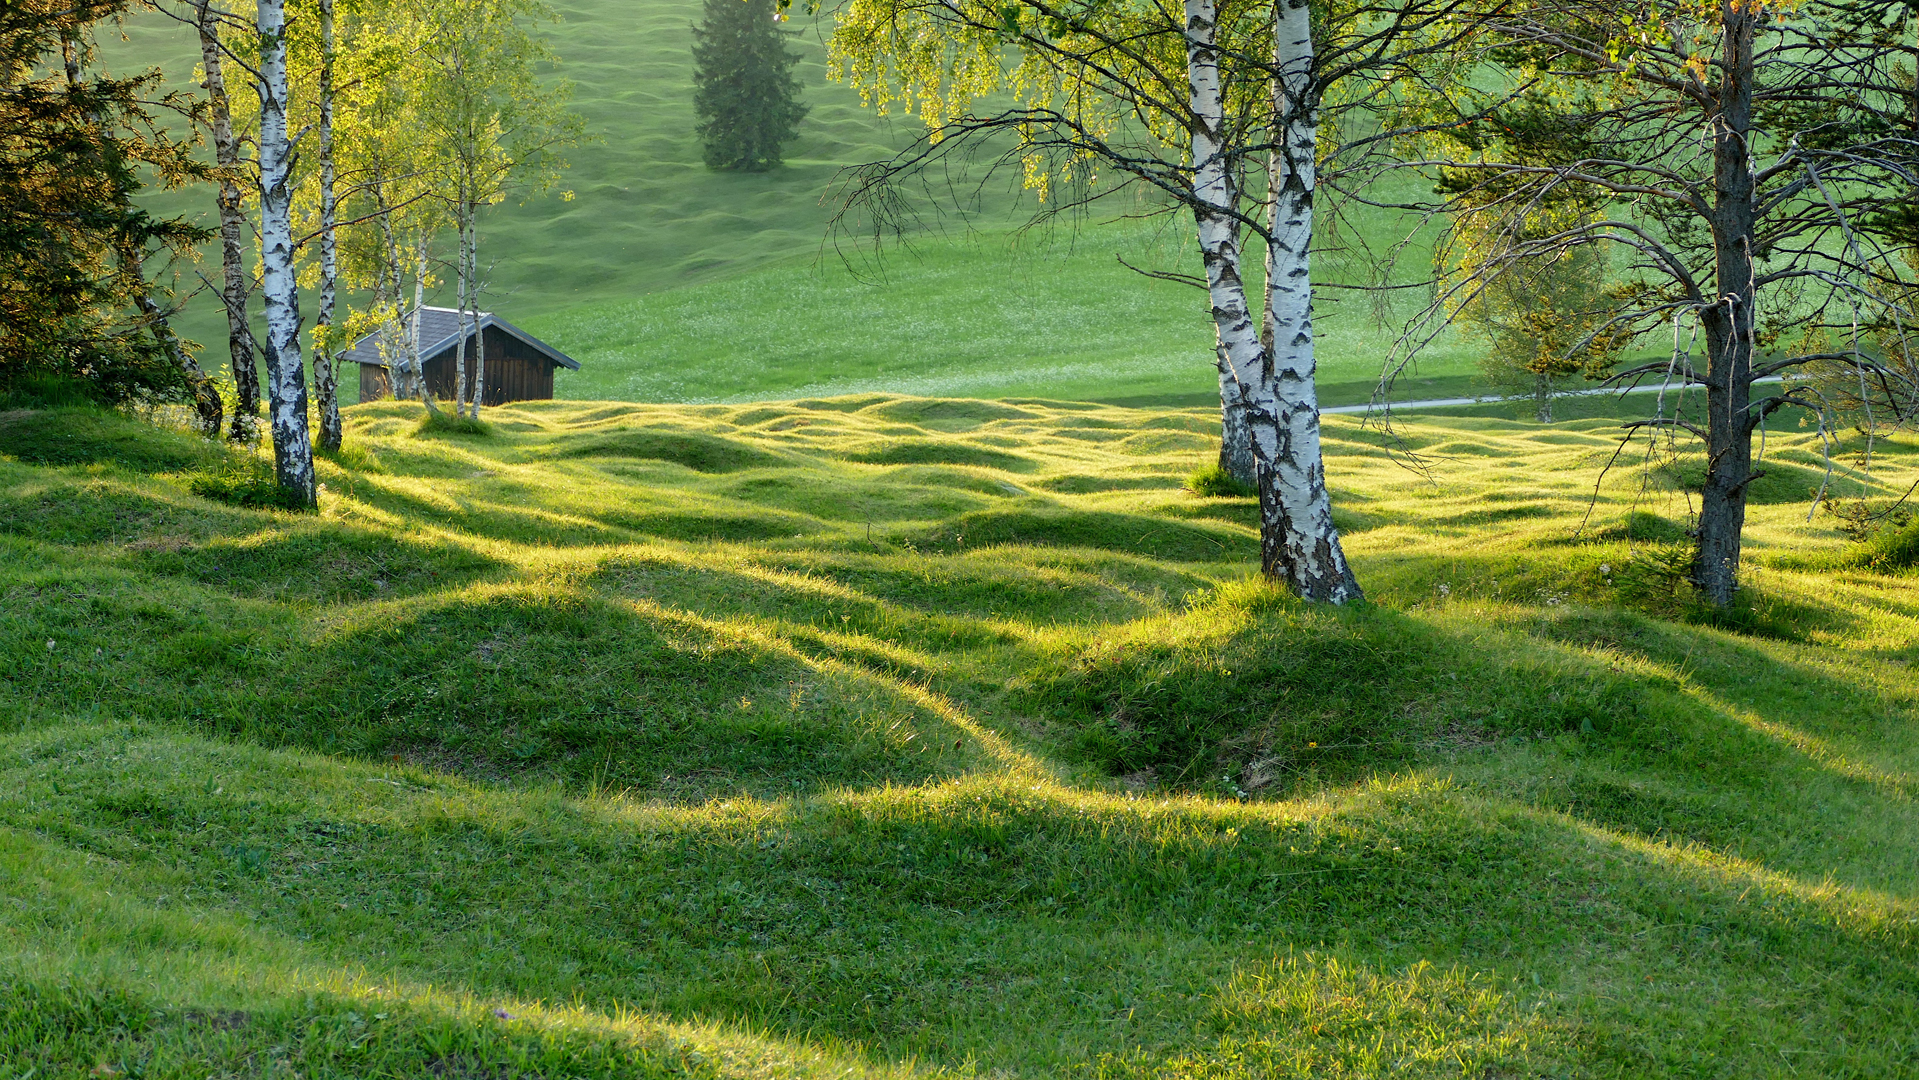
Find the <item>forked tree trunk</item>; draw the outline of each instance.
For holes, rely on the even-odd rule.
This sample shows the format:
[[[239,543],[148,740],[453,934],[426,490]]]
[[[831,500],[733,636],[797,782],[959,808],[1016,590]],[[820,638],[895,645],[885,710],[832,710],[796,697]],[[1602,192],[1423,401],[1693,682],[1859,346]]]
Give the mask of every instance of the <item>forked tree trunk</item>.
[[[1194,209],[1219,345],[1242,395],[1255,460],[1261,509],[1262,572],[1285,581],[1304,599],[1337,603],[1362,598],[1332,524],[1319,447],[1310,316],[1309,254],[1315,117],[1310,106],[1289,105],[1285,129],[1288,169],[1276,182],[1273,299],[1268,307],[1275,327],[1275,350],[1267,351],[1248,305],[1233,214],[1232,187],[1220,135],[1224,122],[1212,0],[1188,0],[1185,6],[1192,135]],[[1280,60],[1299,66],[1289,101],[1301,101],[1311,59],[1307,8],[1303,5],[1279,13]]]
[[[287,127],[288,84],[285,0],[257,0],[257,22],[260,45],[258,92],[260,99],[259,158],[263,289],[267,326],[266,359],[270,422],[278,483],[303,507],[315,506],[316,496],[300,330],[299,300],[292,228],[292,148]]]
[[[320,412],[320,446],[329,453],[341,450],[343,427],[338,403],[337,370],[333,339],[338,273],[336,170],[334,155],[334,97],[335,25],[333,0],[319,0],[321,39],[321,62],[318,81],[319,101],[318,151],[320,159],[320,223],[321,275],[315,329],[314,374]]]
[[[1718,301],[1700,312],[1709,354],[1706,380],[1707,420],[1706,466],[1691,579],[1707,601],[1718,608],[1730,605],[1736,591],[1748,486],[1752,478],[1751,441],[1756,419],[1750,415],[1755,306],[1753,251],[1757,184],[1752,170],[1750,141],[1755,73],[1753,54],[1757,17],[1749,7],[1721,3],[1722,43],[1719,94],[1719,114],[1710,126],[1715,170],[1715,201],[1711,217]]]
[[[239,168],[241,146],[233,131],[230,101],[223,74],[223,56],[217,13],[208,0],[193,0],[204,71],[203,87],[208,93],[209,121],[217,166],[221,172],[217,198],[223,274],[221,295],[228,327],[229,366],[235,383],[236,403],[230,436],[238,441],[252,438],[251,426],[258,415],[260,398],[256,358],[257,348],[248,318],[247,305],[252,286],[243,246],[246,224],[242,191],[235,175]]]

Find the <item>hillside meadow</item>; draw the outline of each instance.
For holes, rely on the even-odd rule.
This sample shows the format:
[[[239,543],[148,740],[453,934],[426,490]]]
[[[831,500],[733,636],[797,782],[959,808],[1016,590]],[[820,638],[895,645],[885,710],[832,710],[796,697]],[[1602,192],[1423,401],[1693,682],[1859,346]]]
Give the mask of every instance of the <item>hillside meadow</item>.
[[[921,131],[915,115],[879,117],[848,87],[828,78],[824,42],[832,18],[793,11],[796,72],[811,110],[782,167],[765,173],[714,172],[703,165],[692,105],[691,27],[700,17],[700,0],[563,0],[552,5],[562,20],[543,29],[589,133],[554,191],[498,205],[484,223],[489,307],[582,361],[555,386],[561,398],[702,403],[891,391],[933,396],[996,397],[1044,396],[1152,405],[1199,405],[1216,392],[1211,327],[1202,291],[1137,276],[1118,261],[1155,269],[1198,270],[1190,216],[1164,214],[1128,195],[1106,202],[1095,214],[1024,229],[1040,205],[1022,192],[1017,177],[945,173],[914,193],[918,226],[877,249],[859,228],[832,229],[841,169],[889,156]],[[1328,293],[1320,307],[1325,401],[1352,405],[1370,400],[1396,323],[1424,301],[1407,295],[1383,311],[1364,295]],[[1402,278],[1424,274],[1430,237],[1410,222],[1373,213],[1328,234],[1319,272],[1327,281],[1366,281],[1374,252],[1407,241]],[[148,12],[102,40],[102,59],[114,71],[158,66],[175,89],[192,90],[198,42],[174,20]],[[225,364],[225,326],[217,295],[195,290],[201,274],[218,278],[217,248],[179,270],[185,310],[178,322],[211,369]],[[1475,370],[1471,350],[1447,337],[1398,391],[1401,400],[1469,393]],[[199,188],[151,195],[152,208],[212,224],[213,192]],[[349,372],[342,391],[355,401],[358,381]]]
[[[1255,580],[1251,501],[1193,496],[1182,484],[1217,438],[1209,411],[868,394],[741,406],[544,402],[492,410],[486,434],[445,434],[399,403],[356,406],[316,517],[243,509],[193,494],[247,462],[127,418],[72,409],[0,413],[0,1058],[11,1077],[255,1077],[1906,1077],[1919,1069],[1916,585],[1910,532],[1854,543],[1806,504],[1826,470],[1812,432],[1772,433],[1754,499],[1748,587],[1738,612],[1710,620],[1688,606],[1674,573],[1691,464],[1627,461],[1594,485],[1614,450],[1614,422],[1403,417],[1392,434],[1341,415],[1325,420],[1336,506],[1370,603],[1304,607]],[[1834,490],[1883,506],[1919,476],[1919,442],[1841,443]]]

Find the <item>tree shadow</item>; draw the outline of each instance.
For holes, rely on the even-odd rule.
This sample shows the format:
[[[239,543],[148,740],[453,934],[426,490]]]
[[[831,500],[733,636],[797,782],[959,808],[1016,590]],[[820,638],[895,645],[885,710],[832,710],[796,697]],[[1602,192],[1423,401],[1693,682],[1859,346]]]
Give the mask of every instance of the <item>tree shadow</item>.
[[[384,771],[126,732],[71,729],[14,740],[8,822],[66,850],[111,856],[118,904],[154,906],[188,874],[202,903],[244,914],[258,938],[297,944],[320,965],[365,972],[373,983],[435,986],[485,1004],[562,1000],[604,1019],[644,1001],[648,1020],[739,1026],[775,1043],[858,1048],[866,1064],[1049,1072],[1107,1058],[1156,1067],[1211,1060],[1215,1076],[1268,1075],[1290,1054],[1422,1037],[1419,1025],[1443,1016],[1467,1040],[1537,1024],[1528,1063],[1541,1068],[1665,1076],[1711,1022],[1731,1068],[1787,1048],[1825,1074],[1890,1065],[1919,1014],[1913,898],[1847,887],[1690,847],[1653,842],[1568,814],[1410,774],[1305,805],[1133,800],[1002,777],[681,809],[621,799],[568,800],[476,788],[419,770]],[[1419,989],[1405,1009],[1338,1010],[1366,986]],[[1684,998],[1683,1024],[1645,1030],[1644,1002]],[[1290,1026],[1310,990],[1340,1024]],[[125,949],[181,952],[182,941],[135,937]],[[79,904],[50,921],[78,933],[90,916]],[[247,803],[212,791],[209,775],[246,787]],[[1792,1023],[1745,1005],[1762,992]],[[271,952],[257,940],[228,942],[227,953]]]

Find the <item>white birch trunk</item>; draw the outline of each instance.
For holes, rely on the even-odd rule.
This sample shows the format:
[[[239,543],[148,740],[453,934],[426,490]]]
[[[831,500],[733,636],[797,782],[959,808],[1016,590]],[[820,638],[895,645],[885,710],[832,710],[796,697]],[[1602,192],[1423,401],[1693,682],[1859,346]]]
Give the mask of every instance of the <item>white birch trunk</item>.
[[[389,388],[394,400],[408,400],[416,395],[409,362],[406,330],[403,324],[403,295],[399,248],[383,183],[376,180],[372,191],[380,210],[378,218],[385,255],[377,289],[377,301],[388,314],[382,326],[382,358],[387,364]]]
[[[288,87],[285,0],[257,0],[257,25],[260,41],[260,75],[256,88],[260,99],[259,178],[263,288],[267,328],[266,358],[270,422],[278,481],[303,506],[314,507],[316,495],[301,344],[299,303],[291,214],[293,150],[287,126]]]
[[[470,227],[471,236],[469,246],[471,262],[469,272],[470,289],[474,311],[474,385],[470,415],[477,422],[480,418],[480,410],[485,391],[485,366],[486,352],[480,307],[480,300],[484,290],[479,277],[477,218],[476,211],[476,219]]]
[[[408,347],[410,368],[420,400],[429,412],[437,413],[423,365],[420,318],[424,300],[424,282],[427,266],[426,252],[423,245],[417,256],[415,271],[415,283],[411,324]]]
[[[454,414],[463,418],[467,411],[467,400],[468,278],[467,230],[463,214],[456,216],[456,335],[454,385],[455,389]]]
[[[337,369],[332,336],[337,299],[338,259],[336,172],[334,156],[334,94],[333,81],[335,54],[334,0],[319,0],[322,51],[318,85],[319,103],[318,151],[320,158],[320,224],[321,272],[315,332],[316,344],[313,364],[320,409],[320,441],[323,449],[337,453],[342,443],[342,422],[338,404]]]
[[[1224,123],[1212,0],[1188,0],[1185,4],[1190,100],[1194,121],[1192,139],[1194,209],[1222,359],[1239,387],[1256,467],[1261,508],[1262,572],[1283,580],[1304,599],[1337,603],[1361,597],[1332,525],[1318,438],[1318,413],[1314,394],[1308,256],[1311,228],[1313,117],[1308,109],[1302,123],[1286,122],[1287,158],[1294,161],[1301,134],[1306,148],[1306,169],[1289,168],[1273,207],[1286,228],[1275,231],[1271,301],[1260,315],[1274,323],[1275,349],[1268,351],[1249,308],[1233,211],[1234,194],[1220,136]],[[1288,68],[1288,82],[1304,88],[1311,59],[1308,7],[1287,8],[1283,0],[1275,23],[1282,63],[1304,61],[1296,79]]]
[[[1320,415],[1317,407],[1310,265],[1316,173],[1318,102],[1312,79],[1314,58],[1309,0],[1275,0],[1275,58],[1279,68],[1277,153],[1270,164],[1271,233],[1267,264],[1267,318],[1271,324],[1272,358],[1266,386],[1256,395],[1262,415],[1252,420],[1256,455],[1271,478],[1262,484],[1262,559],[1270,573],[1277,567],[1303,597],[1337,603],[1362,597],[1333,523],[1320,440]]]
[[[208,93],[209,121],[217,164],[223,172],[216,192],[223,273],[221,296],[227,316],[229,364],[235,383],[237,402],[230,429],[233,440],[251,440],[259,406],[259,386],[256,359],[257,346],[248,320],[247,303],[252,284],[245,262],[243,239],[246,225],[241,187],[234,175],[239,166],[241,148],[232,128],[230,100],[223,72],[224,58],[219,34],[218,11],[210,6],[210,0],[194,0],[193,6],[203,63],[203,87]]]

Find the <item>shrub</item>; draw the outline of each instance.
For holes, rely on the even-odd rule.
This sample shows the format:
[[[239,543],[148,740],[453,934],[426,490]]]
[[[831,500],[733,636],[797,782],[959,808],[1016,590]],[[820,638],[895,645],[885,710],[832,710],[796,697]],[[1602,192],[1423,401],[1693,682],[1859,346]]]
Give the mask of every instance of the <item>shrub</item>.
[[[481,421],[457,414],[435,410],[427,412],[416,428],[416,435],[444,435],[489,436],[492,432],[490,426]]]
[[[1841,568],[1859,568],[1888,573],[1919,565],[1919,515],[1902,501],[1882,510],[1871,501],[1830,499],[1824,505],[1828,513],[1838,519],[1840,527],[1852,543],[1836,564]]]
[[[1203,497],[1250,497],[1256,495],[1255,489],[1239,481],[1217,463],[1196,470],[1188,476],[1185,486],[1193,494]]]

